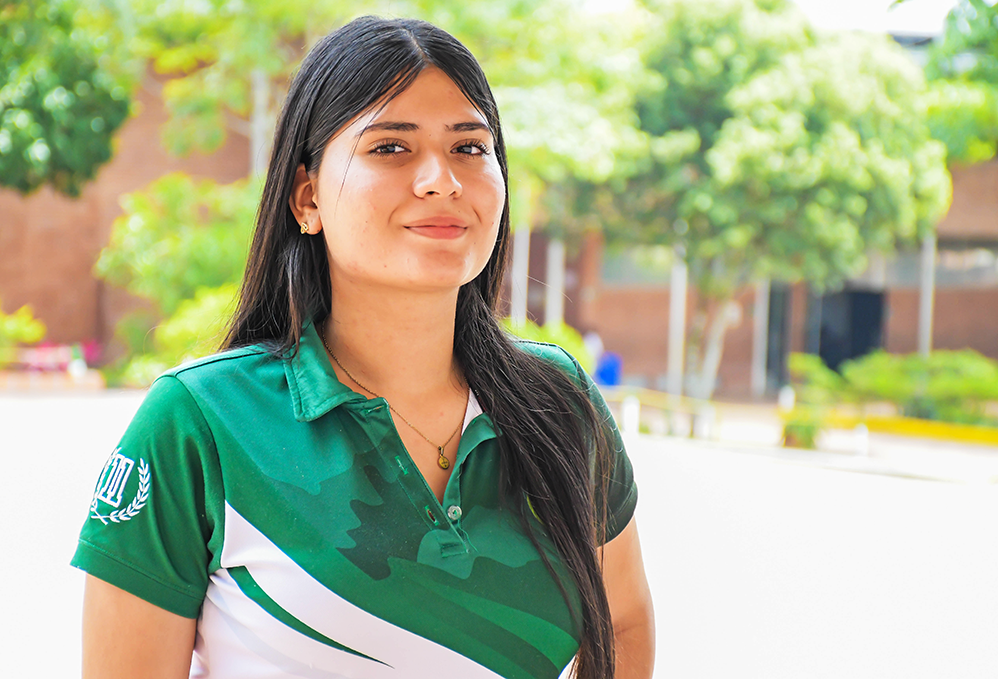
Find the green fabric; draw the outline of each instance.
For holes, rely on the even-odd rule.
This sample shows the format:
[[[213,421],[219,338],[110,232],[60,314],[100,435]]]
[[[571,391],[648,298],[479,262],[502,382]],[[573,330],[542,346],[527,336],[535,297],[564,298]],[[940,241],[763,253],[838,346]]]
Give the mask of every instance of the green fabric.
[[[341,644],[321,634],[296,618],[269,597],[266,593],[258,584],[246,568],[238,567],[229,569],[230,574],[243,592],[275,618],[292,628],[305,635],[322,643],[355,655],[384,664],[380,661]]]
[[[207,586],[212,547],[221,547],[223,515],[221,510],[222,486],[219,466],[211,433],[200,411],[184,385],[176,377],[165,376],[157,379],[115,451],[137,463],[148,463],[151,479],[145,504],[132,513],[120,514],[139,497],[140,476],[134,468],[122,492],[123,503],[117,508],[94,499],[90,515],[83,526],[78,547],[71,563],[94,576],[123,588],[167,610],[186,617],[196,617]],[[117,509],[119,521],[96,519],[94,515],[109,516]]]
[[[478,415],[463,432],[442,503],[434,496],[400,440],[384,398],[368,399],[338,382],[315,328],[306,326],[298,352],[282,361],[254,347],[225,353],[171,371],[156,381],[120,444],[120,453],[136,464],[148,463],[152,481],[146,504],[125,522],[87,518],[73,564],[168,610],[193,618],[209,584],[209,575],[220,568],[226,503],[323,587],[378,618],[454,650],[507,678],[556,677],[577,651],[580,623],[570,611],[579,609],[578,594],[551,541],[538,525],[538,540],[572,599],[572,610],[515,516],[500,499],[498,486],[499,448],[495,427],[487,414]],[[611,431],[618,450],[607,495],[610,514],[607,539],[612,539],[629,521],[637,499],[631,468],[602,396],[572,357],[556,346],[524,342],[521,348],[560,367],[587,390]],[[312,634],[256,585],[252,563],[227,568],[242,590],[273,616],[307,636]],[[122,508],[139,494],[139,474],[133,470],[122,493]],[[461,518],[448,520],[447,507],[461,507]],[[110,508],[98,503],[99,516],[109,516]],[[100,485],[110,476],[105,468]]]

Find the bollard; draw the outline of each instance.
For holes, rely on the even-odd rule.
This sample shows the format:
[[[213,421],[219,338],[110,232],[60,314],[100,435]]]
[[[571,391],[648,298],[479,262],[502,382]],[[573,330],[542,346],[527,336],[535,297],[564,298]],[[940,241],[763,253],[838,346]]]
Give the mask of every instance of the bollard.
[[[865,424],[861,423],[854,428],[855,440],[855,453],[860,456],[869,456],[870,452],[870,440],[868,427]]]
[[[622,402],[622,431],[627,434],[638,434],[640,431],[640,409],[641,405],[639,400],[636,396],[630,395],[624,398]]]
[[[713,438],[716,421],[716,408],[711,404],[707,404],[698,408],[693,417],[693,421],[691,431],[691,437],[701,439],[709,439]]]
[[[778,392],[778,407],[780,411],[787,412],[791,411],[794,409],[796,401],[796,395],[792,386],[788,385],[784,385]]]

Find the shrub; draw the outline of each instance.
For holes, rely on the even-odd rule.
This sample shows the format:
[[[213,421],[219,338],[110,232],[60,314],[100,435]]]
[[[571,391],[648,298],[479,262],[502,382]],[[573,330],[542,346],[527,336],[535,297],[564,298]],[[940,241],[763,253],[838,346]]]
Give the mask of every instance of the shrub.
[[[180,363],[202,357],[216,351],[222,342],[228,322],[234,310],[238,289],[236,285],[231,284],[213,288],[199,288],[192,300],[182,301],[173,315],[156,327],[152,334],[152,350],[138,355],[130,360],[113,375],[114,382],[123,386],[140,387],[148,386],[159,374]]]
[[[0,368],[14,361],[16,344],[33,344],[41,341],[47,330],[43,322],[33,317],[31,307],[26,305],[10,314],[4,314],[0,307]]]
[[[502,325],[512,334],[525,339],[559,345],[575,357],[586,371],[591,374],[595,368],[595,359],[588,350],[580,333],[572,327],[564,323],[539,325],[529,320],[522,326],[512,324],[511,319],[505,318]]]
[[[998,363],[972,350],[954,351],[939,350],[925,356],[918,354],[901,355],[878,351],[842,364],[840,375],[827,368],[816,355],[791,354],[789,371],[799,385],[800,401],[812,405],[825,405],[838,402],[855,402],[861,405],[872,402],[885,402],[893,404],[902,416],[970,424],[995,424],[986,412],[987,402],[998,401]]]

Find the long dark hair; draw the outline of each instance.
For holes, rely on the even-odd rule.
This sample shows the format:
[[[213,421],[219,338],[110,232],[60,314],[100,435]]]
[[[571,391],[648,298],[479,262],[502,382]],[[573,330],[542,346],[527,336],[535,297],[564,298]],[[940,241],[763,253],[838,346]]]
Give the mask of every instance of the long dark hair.
[[[497,313],[510,242],[507,160],[496,103],[484,74],[472,54],[449,33],[419,20],[365,17],[355,20],[319,41],[307,56],[292,83],[280,117],[237,312],[224,344],[228,348],[261,343],[280,356],[297,348],[305,321],[323,322],[331,312],[328,263],[323,238],[302,236],[288,202],[297,168],[302,163],[310,173],[317,171],[327,143],[345,124],[380,101],[404,91],[425,67],[434,66],[446,73],[480,111],[491,128],[507,194],[496,245],[485,270],[458,292],[454,350],[465,379],[500,432],[500,481],[505,499],[512,504],[570,606],[572,600],[538,543],[527,514],[532,510],[556,547],[581,596],[581,642],[575,674],[582,679],[611,679],[614,668],[613,631],[596,548],[603,543],[607,503],[598,501],[608,479],[609,445],[603,424],[579,379],[520,349],[498,324]]]

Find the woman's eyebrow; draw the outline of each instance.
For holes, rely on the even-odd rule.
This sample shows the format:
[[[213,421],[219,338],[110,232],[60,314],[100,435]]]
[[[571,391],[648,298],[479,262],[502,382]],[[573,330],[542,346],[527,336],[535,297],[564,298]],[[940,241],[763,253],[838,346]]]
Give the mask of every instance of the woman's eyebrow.
[[[415,132],[420,129],[418,125],[410,122],[393,121],[373,122],[360,131],[357,136],[360,137],[367,133],[377,131]],[[447,132],[461,132],[482,131],[491,134],[490,128],[484,123],[476,121],[468,121],[447,125]]]

